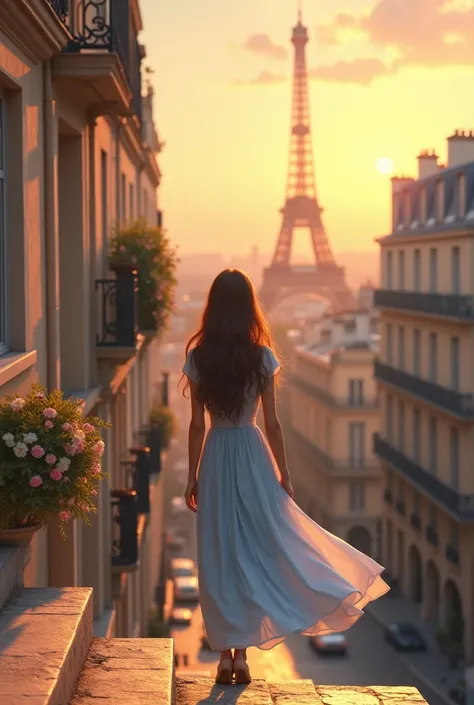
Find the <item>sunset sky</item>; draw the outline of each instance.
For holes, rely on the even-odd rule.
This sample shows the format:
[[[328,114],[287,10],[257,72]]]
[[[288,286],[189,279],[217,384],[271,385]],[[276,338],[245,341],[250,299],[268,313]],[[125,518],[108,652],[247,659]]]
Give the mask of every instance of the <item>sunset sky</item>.
[[[293,48],[289,41],[296,18],[296,0],[172,0],[141,0],[145,29],[141,38],[148,48],[145,64],[154,68],[155,112],[160,137],[166,144],[159,161],[164,175],[160,195],[168,232],[183,254],[199,250],[244,254],[256,243],[264,252],[272,252],[280,224],[279,209],[284,202],[289,134]],[[444,162],[446,152],[445,139],[455,128],[474,128],[474,0],[303,0],[303,18],[311,36],[307,52],[317,188],[329,237],[335,251],[375,249],[374,238],[388,231],[390,179],[376,171],[376,161],[386,156],[394,161],[395,173],[414,175],[419,149],[435,147]],[[299,238],[296,250],[309,253],[309,243]]]

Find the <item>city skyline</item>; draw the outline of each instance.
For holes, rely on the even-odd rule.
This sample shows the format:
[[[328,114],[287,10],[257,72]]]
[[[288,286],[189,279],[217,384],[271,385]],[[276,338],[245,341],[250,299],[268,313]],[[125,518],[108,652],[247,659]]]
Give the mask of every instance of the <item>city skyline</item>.
[[[284,197],[290,124],[292,49],[289,39],[296,17],[296,2],[279,0],[271,14],[263,0],[241,0],[239,11],[230,14],[227,4],[206,0],[197,9],[186,0],[172,7],[158,8],[149,0],[142,3],[146,29],[142,36],[148,55],[145,63],[155,70],[152,80],[157,96],[157,115],[162,139],[166,144],[160,159],[163,176],[162,202],[168,230],[183,254],[195,250],[197,241],[202,251],[219,249],[227,256],[246,253],[255,242],[265,251],[271,251],[276,241]],[[465,40],[472,20],[472,3],[435,2],[428,8],[418,2],[401,12],[396,1],[343,0],[334,11],[305,3],[302,17],[309,30],[308,65],[311,74],[310,97],[318,197],[325,210],[324,221],[334,250],[377,250],[374,239],[389,231],[390,195],[389,176],[378,171],[377,162],[382,159],[393,160],[395,173],[416,174],[416,155],[424,148],[436,148],[444,162],[444,138],[458,127],[469,129],[469,107],[462,98],[469,90],[471,78],[466,64],[473,58]],[[309,237],[297,240],[296,249],[309,253]],[[419,22],[431,28],[420,37]]]

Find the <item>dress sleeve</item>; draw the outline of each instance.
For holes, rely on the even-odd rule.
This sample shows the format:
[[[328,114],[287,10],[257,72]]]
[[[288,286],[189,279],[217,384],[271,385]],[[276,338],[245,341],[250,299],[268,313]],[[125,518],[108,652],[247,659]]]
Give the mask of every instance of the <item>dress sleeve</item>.
[[[262,361],[263,369],[264,374],[268,377],[270,377],[277,373],[280,369],[280,364],[270,347],[265,347],[263,351]]]
[[[194,362],[194,351],[195,350],[191,349],[188,354],[184,365],[182,371],[188,378],[191,382],[197,383],[198,379],[198,375],[195,363]]]

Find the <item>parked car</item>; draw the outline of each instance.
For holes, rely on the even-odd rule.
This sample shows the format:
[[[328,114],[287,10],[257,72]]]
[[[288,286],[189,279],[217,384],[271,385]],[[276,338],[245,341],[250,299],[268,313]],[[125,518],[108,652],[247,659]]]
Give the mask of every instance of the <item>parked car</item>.
[[[180,577],[191,577],[196,575],[196,566],[194,561],[190,559],[177,557],[172,559],[171,564],[171,578]]]
[[[388,626],[385,633],[386,640],[393,645],[396,650],[405,651],[426,651],[426,643],[419,631],[410,623],[393,623]]]
[[[199,589],[197,576],[179,576],[174,579],[174,598],[176,602],[199,602]]]
[[[337,654],[346,655],[348,648],[347,640],[344,634],[340,633],[334,633],[318,636],[311,636],[311,645],[320,653]]]
[[[183,625],[190,626],[192,618],[192,613],[190,609],[182,608],[173,608],[170,615],[169,623],[173,625]]]

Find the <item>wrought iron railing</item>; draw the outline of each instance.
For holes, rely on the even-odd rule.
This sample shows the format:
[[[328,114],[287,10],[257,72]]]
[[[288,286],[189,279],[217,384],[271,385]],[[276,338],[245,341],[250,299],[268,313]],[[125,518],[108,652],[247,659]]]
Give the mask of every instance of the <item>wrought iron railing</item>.
[[[130,268],[117,269],[115,279],[104,279],[96,280],[96,290],[98,297],[97,345],[104,347],[135,347],[138,333],[138,279],[136,271]]]
[[[137,495],[138,514],[150,514],[150,449],[146,446],[137,446],[130,449],[130,453],[135,456],[133,478],[134,488]]]
[[[449,294],[383,289],[375,290],[374,299],[374,303],[376,307],[387,308],[394,308],[425,313],[425,314],[459,318],[466,320],[474,320],[474,296],[459,294]]]
[[[410,374],[384,363],[375,360],[374,369],[375,377],[384,382],[398,387],[454,414],[463,418],[474,418],[474,395],[459,392]]]
[[[130,567],[136,565],[138,561],[138,515],[137,496],[135,491],[131,489],[111,490],[112,528],[112,566],[121,567]]]
[[[374,452],[384,461],[390,464],[393,469],[409,480],[419,489],[427,494],[459,521],[474,522],[474,494],[462,494],[450,487],[395,448],[386,440],[375,434],[374,439]]]
[[[132,95],[133,110],[141,123],[142,117],[142,86],[141,69],[142,51],[132,24],[129,0],[49,0],[50,4],[57,14],[67,27],[72,37],[66,51],[71,52],[94,51],[103,51],[117,54],[120,58]]]

